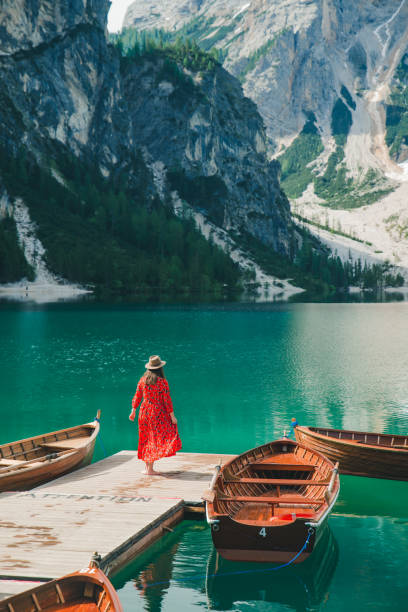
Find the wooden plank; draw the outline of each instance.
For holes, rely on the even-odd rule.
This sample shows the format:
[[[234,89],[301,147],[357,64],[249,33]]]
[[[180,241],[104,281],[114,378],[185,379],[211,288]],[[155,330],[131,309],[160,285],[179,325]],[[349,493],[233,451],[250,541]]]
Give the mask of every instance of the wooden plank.
[[[185,453],[159,461],[156,467],[163,472],[162,476],[150,477],[140,474],[145,464],[137,459],[137,452],[124,451],[29,491],[0,493],[0,577],[12,579],[52,579],[88,565],[92,553],[97,550],[105,560],[110,571],[117,569],[163,534],[165,530],[183,519],[185,502],[202,513],[202,493],[207,488],[216,465],[231,460],[231,456]],[[16,583],[23,590],[26,583]]]
[[[331,481],[323,480],[293,479],[281,479],[259,478],[238,478],[236,479],[228,480],[224,480],[225,483],[230,484],[260,484],[285,485],[294,485],[298,486],[302,485],[321,486],[328,486]]]
[[[221,501],[235,501],[250,502],[269,503],[273,503],[308,504],[320,504],[325,503],[325,499],[311,499],[306,497],[290,495],[276,496],[226,496],[216,495],[215,499]]]
[[[250,467],[256,470],[261,470],[270,471],[268,470],[277,471],[307,471],[311,472],[315,470],[315,466],[310,464],[291,463],[291,464],[282,463],[266,462],[256,462],[250,464]]]
[[[67,449],[72,448],[79,448],[86,444],[88,439],[87,437],[82,437],[78,438],[71,438],[60,440],[54,441],[56,442],[51,441],[47,443],[40,444],[39,446],[44,449],[53,448],[63,448]]]

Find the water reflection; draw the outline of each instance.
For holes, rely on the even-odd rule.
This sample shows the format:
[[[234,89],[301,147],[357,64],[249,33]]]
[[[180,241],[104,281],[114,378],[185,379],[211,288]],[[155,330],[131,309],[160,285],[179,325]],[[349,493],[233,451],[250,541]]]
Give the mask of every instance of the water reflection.
[[[173,571],[173,560],[180,544],[179,540],[173,542],[173,538],[169,538],[167,544],[158,556],[142,570],[132,583],[139,592],[145,603],[144,609],[149,612],[156,612],[161,610],[163,598],[169,587]]]
[[[328,596],[330,584],[338,562],[338,544],[328,525],[312,556],[304,563],[276,570],[276,564],[250,564],[229,562],[219,557],[212,545],[209,529],[202,523],[186,522],[153,546],[136,561],[115,578],[114,582],[126,611],[143,610],[149,612],[160,612],[164,610],[186,610],[203,607],[208,610],[238,610],[240,602],[254,603],[257,609],[260,602],[281,604],[285,610],[301,611],[318,609]]]
[[[209,610],[227,610],[234,609],[237,602],[255,602],[259,601],[284,604],[285,608],[299,612],[306,610],[320,610],[320,604],[327,600],[329,593],[329,587],[337,565],[339,555],[337,542],[328,525],[325,532],[310,558],[302,564],[290,566],[273,572],[273,566],[266,567],[260,564],[233,563],[224,560],[212,549],[208,575],[206,583]]]
[[[360,516],[378,516],[390,518],[406,518],[408,505],[408,487],[406,482],[402,481],[383,480],[371,478],[363,478],[355,476],[348,476],[342,475],[340,478],[341,482],[340,493],[334,509],[335,515]]]
[[[392,304],[350,305],[315,306],[305,307],[291,320],[292,326],[287,338],[291,345],[287,354],[289,359],[296,359],[291,386],[297,390],[298,396],[304,396],[303,424],[307,424],[358,430],[398,433],[405,431],[407,420],[407,400],[406,373],[408,366],[408,353],[401,354],[401,348],[406,338],[407,304]],[[341,318],[336,315],[341,311]]]

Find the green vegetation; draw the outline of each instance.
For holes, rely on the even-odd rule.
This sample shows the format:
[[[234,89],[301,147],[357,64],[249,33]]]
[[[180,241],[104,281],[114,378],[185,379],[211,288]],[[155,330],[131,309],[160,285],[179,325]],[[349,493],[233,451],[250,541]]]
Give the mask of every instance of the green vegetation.
[[[34,280],[34,272],[32,268],[28,263],[19,244],[15,222],[12,216],[7,216],[0,220],[0,283],[6,283],[15,282],[25,278],[30,281]]]
[[[219,27],[212,33],[203,40],[200,41],[200,46],[205,50],[209,50],[216,47],[215,46],[217,43],[225,38],[230,33],[236,29],[236,25],[233,21],[231,24],[224,26]]]
[[[236,264],[211,241],[207,242],[197,230],[191,218],[177,219],[171,209],[149,195],[147,170],[140,155],[129,161],[131,166],[111,180],[104,179],[96,168],[78,160],[64,150],[59,150],[53,157],[53,169],[60,177],[60,182],[23,151],[17,159],[1,154],[1,172],[10,195],[22,197],[29,207],[31,216],[38,228],[38,235],[47,250],[46,262],[52,271],[71,281],[94,285],[98,289],[121,294],[161,292],[170,295],[221,296],[227,291],[238,291],[241,274]],[[305,229],[298,229],[303,235],[303,247],[292,260],[277,254],[244,231],[239,237],[239,242],[267,272],[282,278],[292,278],[294,283],[305,288],[314,296],[326,296],[350,283],[372,288],[385,284],[399,286],[401,279],[392,275],[387,266],[369,267],[356,264],[344,264],[324,250]],[[222,200],[226,187],[220,177],[197,177],[191,180],[180,170],[173,170],[168,178],[184,199],[208,206],[208,199],[214,202],[213,218],[220,222],[223,214]],[[0,267],[2,283],[23,277],[32,278],[32,274],[21,253],[16,253],[17,241],[13,219],[6,219],[0,226]],[[138,180],[130,189],[126,179],[129,169]]]
[[[351,178],[346,179],[346,169],[345,165],[341,163],[344,158],[344,151],[343,146],[337,145],[336,149],[329,157],[324,175],[314,177],[314,186],[316,194],[327,201],[342,195],[346,192],[349,187],[352,187],[353,182]]]
[[[390,97],[390,104],[387,105],[386,122],[386,143],[390,150],[391,157],[396,158],[403,148],[408,146],[408,52],[403,57],[396,70],[394,77],[394,83]]]
[[[149,30],[138,30],[134,28],[126,28],[119,34],[109,34],[112,44],[118,45],[125,56],[134,48],[135,44],[139,45],[140,55],[144,54],[146,50],[151,51],[151,42],[157,48],[171,48],[181,44],[188,47],[196,46],[205,52],[209,52],[211,58],[221,65],[229,53],[227,49],[215,46],[225,39],[236,30],[238,24],[243,18],[245,14],[241,13],[225,25],[214,25],[215,17],[207,17],[200,15],[192,19],[177,30],[171,31],[156,28]],[[234,39],[240,37],[243,33],[239,32],[226,43],[225,47]],[[207,65],[198,68],[196,64],[193,70],[207,70]],[[176,58],[183,63],[185,57]],[[150,41],[146,46],[145,41]]]
[[[373,203],[390,192],[392,188],[379,180],[379,176],[372,169],[368,171],[362,180],[358,182],[347,176],[347,169],[344,161],[344,147],[352,122],[351,112],[341,99],[338,99],[333,107],[331,124],[332,132],[336,142],[336,148],[331,154],[328,159],[325,171],[322,175],[316,175],[311,167],[312,163],[323,151],[323,147],[320,135],[316,126],[316,119],[313,113],[308,113],[308,118],[301,133],[291,144],[278,159],[282,167],[281,180],[281,185],[288,197],[294,199],[300,197],[309,184],[313,182],[315,194],[323,200],[328,207],[341,209],[354,208]],[[351,95],[343,85],[342,94],[346,97]]]
[[[198,43],[204,39],[213,32],[218,29],[212,25],[215,20],[215,17],[206,17],[202,15],[194,18],[172,34],[174,38],[178,36],[194,40]],[[203,49],[207,50],[209,46],[200,44]]]
[[[332,254],[327,250],[304,228],[298,226],[297,230],[302,236],[303,243],[292,263],[288,258],[273,252],[267,247],[245,232],[239,236],[240,243],[244,245],[246,250],[251,253],[254,259],[267,273],[283,278],[289,278],[294,285],[307,289],[310,298],[325,298],[339,291],[347,291],[349,286],[357,286],[363,289],[378,290],[386,286],[397,287],[404,285],[404,280],[401,274],[393,274],[389,264],[362,265],[361,261],[351,262],[342,262],[340,258]]]
[[[133,28],[125,28],[120,33],[110,34],[109,35],[110,42],[120,49],[121,55],[127,56],[131,54],[138,55],[142,55],[154,48],[163,48],[166,44],[174,42],[173,37],[170,33],[160,29],[155,29],[148,31],[140,31]]]
[[[227,287],[230,291],[238,289],[240,274],[238,266],[223,252],[199,233],[191,219],[178,219],[171,209],[149,195],[148,171],[140,154],[129,160],[130,166],[111,180],[104,179],[96,168],[74,157],[63,149],[53,153],[53,164],[44,159],[46,168],[53,166],[63,178],[64,184],[56,180],[47,169],[41,167],[22,150],[17,160],[1,152],[0,170],[10,196],[21,196],[29,208],[31,217],[38,227],[38,236],[46,250],[46,263],[52,271],[71,281],[80,282],[123,294],[158,290],[174,294],[222,295]],[[132,170],[132,186],[128,185],[127,174]],[[6,271],[9,275],[11,268],[7,266]]]
[[[377,201],[392,191],[392,187],[380,182],[377,174],[374,169],[369,169],[361,182],[357,182],[350,177],[346,178],[347,170],[345,164],[341,162],[344,158],[344,151],[343,147],[338,145],[333,153],[329,157],[325,173],[321,176],[314,176],[314,185],[315,193],[320,197],[325,200],[326,205],[335,209],[344,209],[357,208]]]
[[[237,242],[241,245],[246,252],[250,254],[255,262],[268,274],[284,279],[290,279],[295,286],[301,287],[307,290],[311,296],[326,296],[330,294],[333,288],[319,279],[310,274],[305,274],[298,264],[297,260],[292,261],[290,258],[272,251],[271,248],[262,243],[247,232],[242,228],[240,234],[234,237]],[[317,248],[318,244],[316,240],[311,237],[310,239],[313,245]],[[294,244],[292,248],[293,254],[295,250]],[[302,228],[298,232],[303,233]],[[294,253],[292,257],[294,260]]]
[[[332,109],[331,126],[331,131],[338,146],[344,146],[352,124],[352,116],[350,110],[344,103],[341,98],[338,98]]]
[[[147,58],[164,58],[167,72],[172,76],[184,82],[190,82],[191,87],[195,87],[191,77],[184,73],[184,69],[194,72],[213,72],[220,63],[220,54],[216,48],[209,53],[203,51],[196,42],[178,36],[174,42],[172,36],[161,30],[155,30],[151,32],[125,29],[123,33],[111,35],[111,39],[123,58],[124,63],[131,61],[143,61]]]
[[[309,183],[313,181],[313,174],[311,168],[307,166],[316,159],[323,151],[323,147],[320,135],[315,124],[316,119],[313,113],[309,113],[308,118],[302,130],[292,143],[278,159],[281,166],[281,185],[289,198],[299,198]]]
[[[304,241],[302,248],[298,254],[297,258],[297,262],[300,268],[308,275],[320,278],[323,282],[333,286],[337,289],[344,289],[350,286],[357,286],[363,289],[378,290],[386,286],[397,287],[404,285],[404,279],[401,274],[392,274],[390,265],[386,263],[370,265],[366,264],[362,265],[361,260],[342,262],[338,256],[329,255],[317,251],[312,245],[310,241]]]
[[[149,31],[140,31],[128,28],[119,34],[115,34],[110,36],[112,42],[117,47],[124,58],[135,60],[143,60],[147,57],[162,57],[175,62],[184,68],[193,72],[211,72],[223,61],[224,55],[222,52],[214,47],[210,52],[206,52],[195,41],[185,37],[157,29]]]
[[[372,246],[371,242],[363,240],[346,233],[341,230],[341,226],[338,230],[326,224],[322,224],[313,220],[292,212],[292,217],[300,221],[314,226],[329,232],[335,235],[340,235],[342,236],[363,244],[367,244],[368,246]]]
[[[157,28],[150,30],[138,30],[134,28],[125,28],[120,34],[110,34],[110,40],[120,51],[122,56],[135,58],[162,52],[173,59],[179,62],[186,68],[195,72],[213,70],[216,64],[222,64],[228,53],[227,48],[222,49],[214,46],[236,30],[237,24],[243,17],[243,13],[239,13],[231,23],[223,26],[213,26],[215,18],[196,17],[179,29],[171,32]],[[247,64],[237,77],[243,82],[247,74],[254,69],[261,57],[265,56],[275,44],[277,40],[286,30],[282,30],[260,47],[247,58]],[[225,48],[235,39],[243,35],[241,30],[226,43]]]
[[[314,176],[314,188],[315,192],[320,198],[324,199],[329,206],[333,208],[350,208],[363,205],[361,192],[367,189],[373,177],[368,178],[365,185],[359,184],[358,187],[351,177],[347,178],[347,168],[343,162],[344,156],[344,148],[352,123],[352,116],[349,109],[339,97],[332,108],[331,127],[332,133],[337,146],[335,150],[329,157],[324,175]],[[342,92],[346,99],[351,97],[347,89],[343,85]],[[375,195],[371,201],[378,199],[378,191]],[[364,205],[370,202],[364,201]]]
[[[212,25],[215,20],[215,17],[206,17],[202,15],[196,17],[192,19],[183,26],[177,31],[177,35],[179,35],[197,40],[205,37],[214,30],[213,29]]]
[[[214,26],[215,17],[206,17],[202,15],[195,17],[175,32],[170,33],[174,40],[179,36],[183,38],[189,38],[196,41],[203,50],[207,51],[215,49],[215,45],[219,42],[227,38],[230,33],[234,32],[238,24],[242,19],[244,15],[240,12],[231,22],[221,26]],[[227,55],[227,50],[223,49],[216,49],[219,53],[220,61],[223,61]]]
[[[387,227],[388,231],[391,231],[398,234],[400,240],[408,240],[408,222],[403,215],[393,214],[386,219]]]
[[[224,200],[228,193],[227,187],[222,179],[217,175],[207,177],[205,176],[199,176],[192,179],[186,176],[184,170],[174,170],[168,172],[168,179],[173,190],[177,190],[181,198],[187,201],[190,205],[199,210],[201,209],[215,224],[222,225],[224,220],[225,211]]]
[[[244,69],[239,73],[238,77],[243,83],[247,74],[254,69],[257,64],[262,57],[266,55],[271,48],[275,45],[277,40],[281,33],[279,33],[260,47],[247,58],[247,63]]]

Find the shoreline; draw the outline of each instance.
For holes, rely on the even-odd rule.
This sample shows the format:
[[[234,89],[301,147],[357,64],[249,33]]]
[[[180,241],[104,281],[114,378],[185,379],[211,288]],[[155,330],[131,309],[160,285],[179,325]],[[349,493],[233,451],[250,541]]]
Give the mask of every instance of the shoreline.
[[[93,289],[87,289],[78,285],[70,285],[35,282],[20,282],[0,285],[0,298],[2,298],[19,301],[33,301],[37,303],[57,302],[66,299],[74,299],[80,296],[93,293]]]
[[[223,294],[213,293],[202,294],[181,292],[177,293],[168,293],[157,290],[150,292],[140,292],[121,294],[110,292],[99,293],[94,291],[78,287],[66,286],[51,286],[37,285],[26,290],[25,287],[0,285],[0,303],[31,304],[35,305],[48,304],[55,304],[65,302],[99,302],[147,305],[167,305],[246,304],[255,306],[273,304],[310,303],[353,302],[359,296],[363,299],[368,296],[375,296],[374,301],[379,303],[386,302],[385,296],[391,294],[399,294],[400,298],[394,300],[408,302],[408,287],[383,287],[378,293],[374,290],[361,288],[357,286],[350,286],[347,291],[334,292],[329,295],[311,294],[304,290],[304,299],[298,294],[297,299],[291,299],[296,293],[286,292],[284,287],[278,286],[274,283],[265,283],[261,285],[256,281],[247,284],[240,293]]]

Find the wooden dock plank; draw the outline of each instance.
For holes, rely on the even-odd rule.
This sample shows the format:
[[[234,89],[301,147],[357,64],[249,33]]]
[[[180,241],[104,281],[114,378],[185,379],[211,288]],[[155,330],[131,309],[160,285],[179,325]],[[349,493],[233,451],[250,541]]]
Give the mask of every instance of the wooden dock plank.
[[[215,467],[220,461],[224,463],[232,457],[228,455],[211,454],[179,453],[174,457],[162,459],[155,464],[155,469],[162,472],[164,476],[148,477],[141,474],[145,464],[137,458],[137,454],[133,451],[121,451],[113,456],[89,466],[84,470],[74,472],[40,487],[35,490],[44,490],[55,493],[59,491],[87,494],[99,494],[123,496],[151,495],[158,496],[175,496],[183,499],[187,502],[195,503],[200,501],[203,490],[207,487]]]
[[[164,475],[151,477],[141,474],[144,465],[133,451],[124,451],[30,491],[0,494],[0,593],[9,593],[3,585],[12,584],[15,590],[21,584],[21,590],[27,589],[26,583],[5,581],[14,578],[49,579],[58,577],[87,565],[93,552],[98,551],[114,571],[138,551],[143,549],[163,533],[163,527],[174,524],[183,518],[183,504],[200,504],[203,491],[207,488],[215,467],[220,461],[224,463],[232,457],[223,455],[180,453],[175,457],[161,460],[155,466]]]
[[[114,501],[101,501],[97,514],[91,511],[81,515],[82,510],[89,508],[89,500],[80,500],[71,505],[56,500],[56,508],[50,508],[48,498],[30,498],[29,505],[21,503],[23,498],[16,495],[5,500],[0,500],[1,516],[12,515],[13,521],[0,521],[0,574],[45,578],[57,577],[78,567],[87,565],[92,554],[96,550],[103,556],[109,553],[140,530],[149,526],[153,519],[158,519],[182,501],[179,500],[153,500],[138,503],[143,504],[143,510],[136,513],[133,509],[139,510],[135,504],[119,504]],[[33,512],[38,515],[33,517]],[[19,560],[24,563],[15,562]]]

